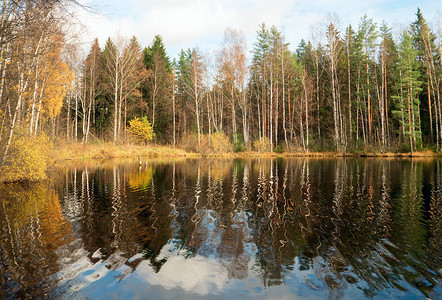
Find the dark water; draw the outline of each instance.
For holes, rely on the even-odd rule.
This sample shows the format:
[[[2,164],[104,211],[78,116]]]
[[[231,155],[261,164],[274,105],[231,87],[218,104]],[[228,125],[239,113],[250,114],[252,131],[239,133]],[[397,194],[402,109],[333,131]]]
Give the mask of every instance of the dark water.
[[[66,167],[54,172],[50,181],[32,184],[0,186],[0,298],[181,299],[231,298],[316,299],[400,298],[411,299],[442,298],[442,160],[325,159],[203,160],[151,161],[140,168],[136,162],[95,162],[89,165]]]

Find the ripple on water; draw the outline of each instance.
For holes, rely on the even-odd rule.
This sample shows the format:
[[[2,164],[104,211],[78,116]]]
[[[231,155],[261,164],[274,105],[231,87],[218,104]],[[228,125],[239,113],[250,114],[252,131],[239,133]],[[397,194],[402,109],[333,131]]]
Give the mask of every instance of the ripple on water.
[[[165,162],[151,162],[140,167],[129,162],[103,167],[73,169],[51,181],[22,185],[5,185],[0,188],[0,275],[2,287],[0,296],[15,298],[63,297],[105,299],[109,297],[134,298],[147,295],[160,299],[178,298],[199,299],[213,298],[252,299],[397,298],[441,298],[442,200],[442,161],[437,159],[427,161],[385,160],[337,159],[290,159],[232,160],[202,159]]]

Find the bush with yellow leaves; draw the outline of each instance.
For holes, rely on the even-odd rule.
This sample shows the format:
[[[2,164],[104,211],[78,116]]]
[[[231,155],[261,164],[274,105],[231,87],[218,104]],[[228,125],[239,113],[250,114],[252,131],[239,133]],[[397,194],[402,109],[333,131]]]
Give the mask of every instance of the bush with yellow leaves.
[[[150,141],[155,137],[151,123],[148,121],[146,116],[145,116],[141,118],[136,117],[129,122],[129,126],[128,131],[139,143],[145,144]]]
[[[216,132],[212,134],[211,133],[210,140],[211,138],[210,145],[210,152],[213,153],[229,153],[233,151],[233,147],[228,136],[225,133],[221,132]],[[206,139],[208,139],[208,135],[207,134]]]
[[[205,154],[217,154],[230,153],[234,150],[231,142],[229,138],[225,133],[221,132],[216,132],[210,135],[210,144],[209,141],[209,134],[202,134],[200,137],[200,145],[198,142],[198,136],[195,134],[190,134],[181,139],[181,145],[185,150]]]
[[[271,152],[271,144],[269,139],[265,137],[260,140],[256,140],[253,142],[253,146],[254,150],[260,153]]]
[[[17,133],[12,140],[10,148],[3,167],[1,171],[0,181],[6,182],[27,181],[34,181],[41,180],[46,178],[46,172],[51,160],[53,145],[45,134],[41,134],[37,136],[29,136],[29,134]]]

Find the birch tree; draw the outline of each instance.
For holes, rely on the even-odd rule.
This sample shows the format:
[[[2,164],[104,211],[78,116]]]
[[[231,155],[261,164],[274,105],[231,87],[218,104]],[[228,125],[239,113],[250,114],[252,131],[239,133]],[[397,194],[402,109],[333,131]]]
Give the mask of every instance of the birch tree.
[[[328,42],[326,46],[327,50],[327,55],[329,62],[331,85],[332,97],[333,113],[334,135],[335,144],[337,151],[340,151],[343,144],[342,128],[341,123],[342,125],[341,117],[342,119],[341,110],[340,95],[338,85],[339,87],[339,83],[337,71],[337,66],[339,58],[341,54],[342,46],[340,39],[338,30],[336,29],[334,24],[330,23],[327,30],[326,36]]]

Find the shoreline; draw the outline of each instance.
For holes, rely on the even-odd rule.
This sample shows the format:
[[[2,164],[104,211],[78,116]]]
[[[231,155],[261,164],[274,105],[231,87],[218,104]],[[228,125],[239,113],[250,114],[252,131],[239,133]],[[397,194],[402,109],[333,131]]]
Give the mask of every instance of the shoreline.
[[[0,175],[0,183],[30,181],[39,181],[47,178],[47,171],[53,168],[64,167],[71,165],[83,164],[92,165],[101,165],[106,162],[117,161],[133,161],[138,159],[145,164],[149,161],[153,161],[157,162],[180,159],[198,159],[202,158],[211,159],[223,159],[227,160],[236,159],[259,159],[290,158],[325,159],[350,158],[393,159],[433,159],[442,158],[442,152],[422,151],[412,153],[375,152],[338,153],[332,152],[285,152],[281,153],[271,152],[258,152],[254,151],[219,153],[201,153],[189,152],[185,150],[168,146],[143,146],[128,144],[123,144],[115,145],[111,143],[90,144],[84,145],[80,143],[60,143],[53,148],[49,149],[44,160],[41,164],[35,164],[26,160],[20,162],[23,166],[23,168],[10,169]]]
[[[274,158],[278,157],[287,158],[435,158],[442,157],[442,152],[424,151],[418,151],[413,153],[377,152],[337,153],[339,152],[284,152],[280,153],[272,152],[261,152],[253,151],[220,153],[201,153],[189,152],[185,150],[168,146],[142,146],[127,144],[113,145],[112,143],[96,144],[90,144],[84,145],[80,143],[74,143],[63,145],[55,148],[53,160],[56,162],[67,161],[73,161],[97,159],[113,159],[134,158],[138,156],[146,158],[225,158],[229,159],[242,158]]]

